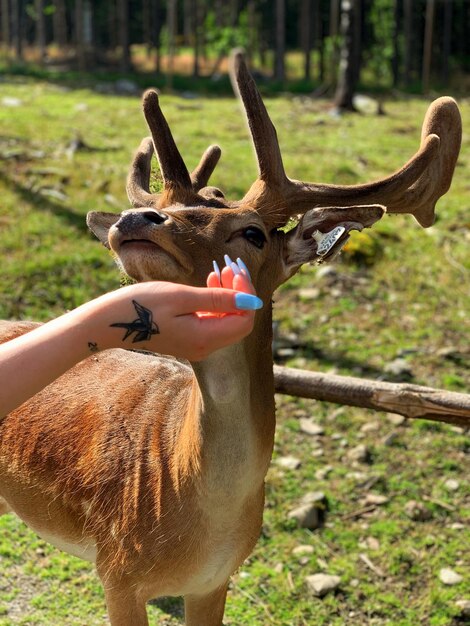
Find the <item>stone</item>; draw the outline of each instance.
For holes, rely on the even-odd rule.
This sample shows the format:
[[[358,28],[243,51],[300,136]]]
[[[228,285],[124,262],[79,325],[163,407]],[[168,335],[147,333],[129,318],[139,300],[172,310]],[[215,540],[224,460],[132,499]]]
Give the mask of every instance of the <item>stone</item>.
[[[399,434],[397,433],[398,432],[392,431],[385,436],[382,442],[384,446],[388,447],[392,446],[397,442],[399,438]]]
[[[387,413],[387,419],[391,424],[395,426],[399,426],[405,423],[406,422],[406,418],[402,415],[394,413]]]
[[[140,94],[141,90],[138,85],[134,82],[130,80],[126,79],[120,79],[115,82],[114,86],[116,93],[126,95],[135,95]]]
[[[310,288],[300,289],[298,293],[299,296],[301,300],[305,301],[309,301],[317,299],[320,295],[321,292],[319,288]]]
[[[463,600],[459,600],[455,603],[460,612],[460,616],[463,618],[470,618],[470,600],[461,599]]]
[[[374,421],[375,422],[367,422],[362,425],[359,432],[364,433],[375,432],[379,430],[380,429],[380,425],[379,423]]]
[[[274,461],[280,467],[286,469],[294,470],[298,469],[301,465],[300,459],[290,456],[280,457]]]
[[[381,505],[385,504],[389,502],[389,499],[385,496],[380,494],[376,494],[370,493],[365,496],[364,503],[367,505]]]
[[[450,586],[456,585],[463,581],[463,577],[450,568],[442,568],[439,573],[439,578],[443,584]]]
[[[297,546],[292,550],[292,554],[299,557],[313,554],[314,552],[314,547],[310,545],[306,544],[302,544],[298,546]]]
[[[460,485],[459,481],[455,479],[449,479],[445,481],[444,486],[448,491],[456,491],[459,489]]]
[[[288,518],[296,521],[298,526],[302,528],[307,528],[313,530],[320,528],[324,525],[328,503],[326,497],[323,492],[310,492],[305,494],[299,505],[288,513]]]
[[[317,470],[316,470],[315,474],[315,478],[318,480],[323,480],[332,472],[333,468],[332,466],[328,465],[324,467]]]
[[[350,461],[364,463],[370,463],[371,459],[371,454],[369,449],[363,444],[359,444],[347,452],[347,457]]]
[[[339,576],[337,576],[320,573],[318,574],[310,575],[305,580],[308,590],[315,596],[320,598],[326,595],[326,594],[335,590],[339,587],[341,580]]]
[[[408,380],[412,378],[412,370],[409,364],[406,360],[401,358],[398,358],[388,363],[384,367],[384,371],[385,373],[401,380]]]
[[[315,422],[312,418],[300,418],[300,430],[304,433],[313,436],[319,436],[324,434],[324,428],[320,425]]]
[[[432,515],[431,511],[425,507],[423,503],[412,500],[406,503],[404,509],[406,515],[411,519],[415,521],[425,521],[431,519]]]

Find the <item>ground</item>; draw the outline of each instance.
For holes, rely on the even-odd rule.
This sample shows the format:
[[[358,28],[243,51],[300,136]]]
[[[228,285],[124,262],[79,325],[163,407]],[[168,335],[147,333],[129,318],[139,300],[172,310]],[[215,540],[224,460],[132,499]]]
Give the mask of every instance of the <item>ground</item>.
[[[278,420],[275,453],[267,479],[267,498],[263,534],[253,554],[233,578],[225,618],[225,624],[416,626],[450,626],[464,623],[457,601],[470,598],[468,555],[470,551],[468,467],[469,439],[462,429],[421,421],[398,423],[393,416],[288,397],[277,396]],[[464,140],[451,191],[437,204],[438,219],[434,227],[423,231],[410,216],[388,217],[367,234],[355,237],[331,270],[307,266],[275,295],[276,360],[289,366],[390,380],[402,380],[467,393],[469,386],[469,254],[470,231],[469,138],[465,131],[470,115],[469,101],[460,101],[464,122]],[[109,254],[87,232],[84,219],[87,210],[118,211],[128,207],[123,184],[131,154],[147,131],[141,116],[138,97],[99,93],[103,86],[80,87],[19,79],[4,80],[1,86],[0,131],[0,214],[2,274],[0,318],[46,320],[120,284],[119,274]],[[280,138],[287,173],[297,179],[354,184],[391,173],[416,151],[427,102],[420,99],[396,99],[385,102],[386,116],[329,116],[328,103],[307,98],[283,96],[266,101]],[[0,518],[0,626],[17,624],[90,626],[106,623],[103,595],[91,567],[44,544],[11,515]],[[232,198],[242,197],[257,172],[237,102],[230,98],[163,96],[160,100],[188,166],[193,167],[209,143],[220,143],[224,153],[212,181]],[[306,492],[323,490],[329,504],[324,527],[316,530],[301,529],[287,516]],[[318,600],[308,592],[305,577],[320,572],[339,575],[341,582],[335,591]],[[173,599],[150,606],[151,624],[180,624],[180,604]],[[449,587],[440,581],[439,571],[447,567],[464,577],[461,583]],[[313,418],[324,430],[313,437],[301,432],[300,419]],[[409,501],[415,501],[428,512],[427,520],[411,519]],[[289,455],[299,460],[297,469],[286,469],[278,461]],[[360,443],[367,449],[356,460],[354,451]],[[301,555],[292,551],[300,545],[312,546]]]

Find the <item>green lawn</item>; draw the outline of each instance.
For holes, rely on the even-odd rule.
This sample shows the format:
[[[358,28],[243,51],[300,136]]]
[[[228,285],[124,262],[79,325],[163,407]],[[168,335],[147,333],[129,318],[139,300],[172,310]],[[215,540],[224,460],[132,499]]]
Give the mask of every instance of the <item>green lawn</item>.
[[[274,462],[268,475],[265,525],[257,549],[233,580],[224,623],[235,625],[273,624],[281,626],[330,625],[448,626],[460,624],[456,600],[470,599],[469,556],[470,551],[468,470],[469,440],[460,429],[425,422],[394,425],[382,414],[279,396],[275,458],[292,454],[303,462],[298,470],[283,470]],[[439,219],[432,229],[422,230],[411,217],[388,217],[372,231],[356,237],[329,274],[308,266],[274,296],[280,339],[296,344],[282,362],[295,367],[391,379],[386,367],[397,358],[405,359],[414,383],[467,392],[469,388],[470,328],[470,222],[469,143],[470,102],[460,102],[464,123],[464,141],[451,191],[437,204]],[[0,256],[2,263],[0,318],[46,320],[120,284],[120,276],[108,252],[86,231],[85,216],[89,209],[117,211],[128,207],[124,186],[128,163],[146,129],[138,98],[109,95],[24,79],[5,79],[0,86]],[[387,116],[329,116],[326,102],[284,96],[267,100],[268,109],[277,128],[287,173],[297,179],[354,184],[390,173],[416,152],[427,102],[415,98],[385,102]],[[46,545],[10,515],[0,519],[0,626],[13,624],[89,626],[106,623],[103,595],[91,567]],[[194,167],[208,144],[219,143],[224,153],[211,181],[232,198],[242,197],[257,173],[243,119],[235,99],[188,98],[162,95],[161,104],[189,168]],[[297,529],[286,516],[306,491],[323,490],[330,504],[325,528],[314,532]],[[319,571],[341,576],[339,591],[320,600],[308,595],[304,578]],[[150,606],[151,624],[179,624],[180,604],[172,599]],[[317,440],[299,432],[299,417],[314,416],[326,431]],[[421,501],[432,514],[428,521],[411,521],[404,511],[409,500]],[[371,450],[371,463],[354,465],[347,452],[362,442]],[[445,586],[437,576],[444,566],[468,577],[457,586]],[[71,154],[69,145],[78,135],[90,149]],[[367,494],[385,495],[388,501],[375,507],[367,506]],[[302,543],[314,546],[314,553],[301,557],[291,554]],[[454,491],[445,483],[451,478],[459,482]],[[317,471],[330,467],[320,478]]]

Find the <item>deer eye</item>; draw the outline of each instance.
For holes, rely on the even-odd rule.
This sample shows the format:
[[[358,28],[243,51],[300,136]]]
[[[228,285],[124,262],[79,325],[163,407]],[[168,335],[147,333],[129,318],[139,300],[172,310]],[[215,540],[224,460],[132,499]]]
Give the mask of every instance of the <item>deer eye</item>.
[[[262,249],[267,240],[265,235],[264,235],[263,231],[258,228],[254,227],[248,227],[242,233],[244,238],[259,249]]]

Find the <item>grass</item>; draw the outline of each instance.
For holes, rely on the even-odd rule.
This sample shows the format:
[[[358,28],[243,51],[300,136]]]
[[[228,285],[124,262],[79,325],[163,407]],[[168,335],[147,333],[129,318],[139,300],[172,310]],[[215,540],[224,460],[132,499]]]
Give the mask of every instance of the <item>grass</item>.
[[[225,616],[225,624],[415,626],[447,626],[459,624],[456,600],[469,598],[468,560],[469,548],[468,438],[458,428],[422,422],[393,426],[384,415],[279,395],[275,458],[290,454],[302,459],[297,471],[283,470],[273,462],[267,478],[267,499],[263,534],[254,553],[233,579]],[[119,285],[119,275],[110,256],[87,231],[84,218],[88,210],[118,211],[128,207],[124,184],[129,158],[146,131],[137,97],[107,96],[88,89],[17,77],[3,80],[1,98],[17,98],[21,105],[0,107],[0,256],[2,263],[0,318],[45,320]],[[409,216],[388,217],[364,238],[357,237],[334,265],[335,273],[327,276],[314,267],[306,267],[276,294],[275,312],[281,338],[295,335],[296,348],[286,365],[381,378],[388,363],[400,356],[409,366],[413,382],[467,392],[469,385],[469,357],[470,187],[467,176],[470,139],[466,133],[451,192],[438,202],[438,222],[425,232]],[[385,117],[347,116],[337,119],[329,116],[326,102],[284,96],[266,101],[278,132],[288,174],[298,179],[355,184],[387,174],[404,163],[418,148],[420,127],[428,103],[421,99],[389,100]],[[103,594],[91,567],[48,546],[11,515],[0,518],[0,625],[90,625],[106,623]],[[233,98],[186,98],[164,94],[161,103],[189,168],[194,167],[207,144],[218,142],[224,153],[211,181],[232,197],[242,197],[257,172],[239,107]],[[286,515],[306,491],[323,489],[330,504],[325,528],[314,532],[295,528]],[[320,600],[306,593],[305,576],[321,571],[342,576],[339,591]],[[150,605],[150,622],[162,625],[180,623],[180,604],[173,599]],[[314,440],[299,432],[298,417],[312,415],[325,427],[325,435]],[[405,514],[406,501],[421,500],[433,516],[426,522],[411,521]],[[353,464],[346,453],[360,442],[372,450],[372,464]],[[459,586],[445,587],[437,576],[443,566],[468,576]],[[358,516],[368,493],[386,495],[388,502]],[[70,155],[70,143],[79,134],[91,149]],[[315,553],[300,558],[291,554],[294,546],[312,544]],[[470,120],[470,103],[461,101],[465,130]],[[450,477],[460,481],[457,491],[449,491],[445,484]],[[314,475],[328,465],[330,470],[323,479]],[[366,554],[376,569],[369,568],[360,556]],[[313,298],[306,290],[317,287]]]

